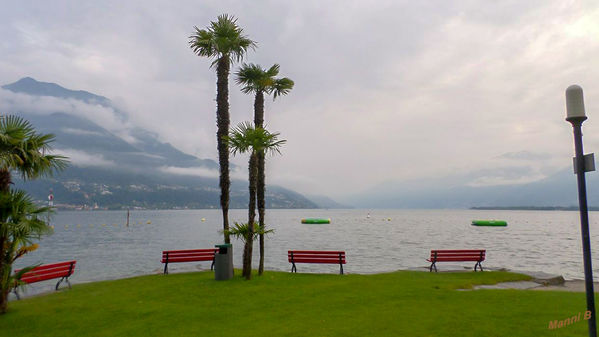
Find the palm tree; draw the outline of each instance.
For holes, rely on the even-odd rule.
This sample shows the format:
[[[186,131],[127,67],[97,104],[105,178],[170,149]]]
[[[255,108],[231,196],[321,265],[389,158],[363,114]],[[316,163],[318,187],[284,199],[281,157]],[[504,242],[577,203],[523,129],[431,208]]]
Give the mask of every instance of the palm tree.
[[[32,243],[34,239],[38,239],[44,234],[51,232],[51,230],[42,218],[50,211],[50,207],[38,207],[25,192],[20,190],[14,191],[0,192],[0,235],[5,238],[2,254],[0,257],[2,267],[0,270],[0,315],[7,312],[8,294],[18,281],[19,275],[26,271],[25,269],[18,275],[12,275],[12,265],[18,258],[37,248],[37,245]]]
[[[262,69],[259,65],[251,64],[244,64],[236,74],[236,80],[237,84],[242,85],[242,92],[247,94],[251,93],[255,93],[254,108],[254,123],[257,128],[264,128],[264,93],[269,94],[273,94],[273,100],[279,96],[288,94],[294,86],[294,82],[288,78],[275,78],[279,74],[280,66],[276,63],[267,70]],[[264,153],[259,152],[257,161],[258,169],[257,194],[257,199],[259,219],[259,225],[264,232],[265,222],[265,162]],[[259,275],[263,274],[264,264],[264,235],[260,235],[260,252]]]
[[[251,264],[252,260],[256,202],[256,191],[258,176],[258,168],[257,163],[258,153],[280,153],[280,147],[287,141],[278,139],[279,133],[271,133],[263,128],[254,128],[251,123],[247,122],[239,124],[236,128],[231,131],[227,140],[233,155],[240,153],[250,153],[250,157],[248,166],[249,174],[249,194],[248,219],[245,244],[243,256],[243,275],[247,280],[251,279]],[[264,228],[257,229],[262,237],[264,234]]]
[[[223,215],[223,229],[225,243],[230,243],[230,239],[227,233],[229,226],[228,216],[230,179],[229,174],[229,154],[228,145],[224,138],[228,134],[230,122],[228,96],[228,80],[231,63],[241,61],[249,48],[255,48],[256,43],[243,34],[243,30],[237,24],[237,20],[232,16],[225,14],[218,16],[217,21],[212,21],[209,27],[202,29],[194,27],[195,31],[189,38],[189,44],[194,53],[200,56],[214,59],[210,67],[216,67],[217,77],[217,108],[216,112],[217,122],[217,145],[219,156],[219,164],[220,168],[219,183],[221,191],[220,202]]]
[[[12,182],[11,173],[12,170],[16,171],[24,180],[34,179],[39,177],[52,175],[54,171],[63,169],[67,166],[68,162],[64,156],[46,154],[52,150],[50,143],[54,141],[54,135],[50,134],[39,134],[29,122],[20,117],[11,115],[0,116],[0,191],[7,192]]]
[[[229,229],[229,235],[241,240],[245,243],[250,233],[250,228],[248,223],[239,223],[235,222],[232,228]],[[259,234],[269,234],[274,232],[274,229],[270,229],[264,232],[254,226],[251,233],[253,233],[253,240],[257,239]]]
[[[46,153],[51,151],[50,143],[54,140],[53,134],[41,134],[36,132],[32,125],[21,117],[3,114],[0,118],[0,196],[5,199],[10,192],[10,186],[12,182],[11,171],[15,171],[25,180],[51,175],[56,171],[64,169],[68,163],[65,157]],[[14,234],[4,218],[0,218],[0,273],[11,269],[12,263],[8,264],[9,244],[10,236]],[[0,313],[6,310],[6,298],[3,291],[0,295]],[[3,273],[1,282],[7,282]]]

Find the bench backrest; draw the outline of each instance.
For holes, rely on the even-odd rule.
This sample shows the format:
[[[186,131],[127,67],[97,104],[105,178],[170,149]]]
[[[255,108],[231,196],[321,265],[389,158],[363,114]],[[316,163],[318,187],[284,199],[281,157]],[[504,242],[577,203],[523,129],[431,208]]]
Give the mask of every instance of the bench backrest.
[[[431,254],[430,259],[432,261],[484,261],[485,259],[486,250],[431,250]]]
[[[288,252],[288,261],[291,263],[319,263],[342,264],[346,263],[345,251],[305,251],[293,250]]]
[[[28,283],[32,283],[52,279],[71,276],[75,268],[76,262],[75,260],[69,261],[45,265],[38,266],[27,272],[22,275],[20,279],[23,282]],[[17,273],[20,270],[16,270]]]
[[[212,248],[210,249],[200,249],[186,250],[182,250],[162,251],[162,263],[171,262],[181,262],[204,261],[210,261],[214,260],[214,257],[219,248]]]

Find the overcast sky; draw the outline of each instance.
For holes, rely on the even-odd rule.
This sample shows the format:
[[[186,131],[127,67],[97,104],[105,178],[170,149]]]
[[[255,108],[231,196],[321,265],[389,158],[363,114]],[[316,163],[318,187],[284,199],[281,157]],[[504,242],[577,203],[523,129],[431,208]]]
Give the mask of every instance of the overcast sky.
[[[234,14],[245,33],[259,44],[257,49],[249,53],[246,60],[267,67],[279,62],[282,75],[292,78],[297,85],[287,97],[267,101],[265,117],[268,128],[288,140],[281,157],[273,157],[268,164],[268,181],[303,192],[341,197],[385,183],[435,177],[471,176],[470,186],[522,183],[538,180],[571,165],[573,150],[571,128],[565,121],[564,90],[574,82],[584,87],[588,121],[584,124],[586,152],[599,150],[599,5],[594,1],[295,1],[2,1],[0,20],[0,84],[11,83],[25,76],[106,96],[127,109],[131,123],[159,133],[162,139],[189,153],[216,160],[215,91],[216,76],[208,60],[194,55],[187,44],[194,27],[204,28],[221,13]],[[253,119],[252,97],[241,93],[230,78],[231,124]],[[232,161],[243,166],[248,159],[240,156]]]

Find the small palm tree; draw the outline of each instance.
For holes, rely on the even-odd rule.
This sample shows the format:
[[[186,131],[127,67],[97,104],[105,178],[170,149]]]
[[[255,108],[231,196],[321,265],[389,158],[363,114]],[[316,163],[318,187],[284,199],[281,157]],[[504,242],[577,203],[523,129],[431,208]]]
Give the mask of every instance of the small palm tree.
[[[232,228],[229,229],[228,232],[229,235],[241,240],[245,243],[252,232],[254,241],[259,235],[269,234],[274,232],[274,229],[270,229],[265,231],[261,231],[259,227],[257,228],[254,223],[254,227],[250,232],[250,228],[248,223],[238,223],[236,221]]]
[[[0,119],[0,197],[5,203],[2,207],[9,208],[14,206],[6,203],[6,200],[17,202],[22,199],[10,199],[10,186],[12,182],[11,171],[15,171],[24,179],[32,179],[44,176],[52,175],[55,171],[64,169],[68,163],[67,158],[62,156],[47,154],[52,150],[50,144],[54,139],[54,135],[37,133],[30,123],[18,116],[2,115]],[[0,283],[2,287],[0,294],[0,313],[5,313],[7,304],[7,294],[4,289],[13,266],[10,257],[11,238],[18,234],[13,231],[21,229],[18,221],[13,227],[8,219],[17,219],[14,214],[7,218],[0,218]],[[31,209],[23,209],[23,212]]]
[[[224,138],[228,133],[230,124],[228,94],[228,80],[231,63],[241,61],[249,48],[255,48],[256,43],[243,34],[243,29],[237,25],[237,20],[232,16],[222,14],[205,29],[194,27],[195,31],[189,38],[190,49],[199,56],[214,59],[210,67],[216,67],[217,77],[217,107],[216,111],[217,123],[217,144],[220,170],[219,179],[219,184],[221,191],[220,202],[223,215],[224,243],[231,243],[227,231],[229,227],[228,218],[230,180],[229,175],[229,154],[228,145]]]
[[[264,94],[273,94],[273,100],[279,96],[288,94],[294,86],[294,82],[288,78],[277,78],[280,68],[279,64],[275,64],[266,71],[258,65],[250,63],[251,64],[243,64],[236,74],[236,83],[242,86],[241,91],[247,94],[251,93],[255,94],[254,107],[254,123],[257,128],[264,128]],[[264,153],[258,152],[258,163],[257,199],[259,219],[259,226],[264,228],[265,224],[265,158]],[[260,234],[260,251],[259,274],[263,274],[264,264],[264,236]]]
[[[8,296],[11,289],[17,284],[19,275],[12,275],[12,266],[16,259],[37,248],[37,245],[33,244],[33,239],[39,239],[42,235],[50,232],[51,230],[42,218],[51,210],[47,207],[38,207],[25,192],[20,190],[14,191],[0,191],[0,234],[4,239],[4,246],[0,258],[2,267],[0,270],[0,314],[4,314],[7,310]]]
[[[271,133],[263,128],[255,128],[250,122],[240,124],[231,131],[227,139],[230,149],[233,155],[240,153],[250,153],[249,166],[248,164],[249,176],[249,200],[248,211],[247,238],[245,244],[243,256],[243,275],[247,280],[251,279],[251,267],[253,247],[256,201],[256,191],[258,175],[257,156],[259,152],[266,153],[280,153],[280,148],[287,141],[278,139],[279,133]],[[265,233],[262,226],[259,230],[261,237]]]
[[[31,123],[18,116],[2,115],[0,119],[0,197],[6,199],[11,192],[10,187],[12,180],[11,172],[14,171],[24,179],[33,179],[44,176],[52,175],[55,171],[64,169],[68,163],[66,157],[48,154],[52,149],[50,143],[55,140],[52,134],[41,134],[36,132]],[[0,291],[0,313],[5,313],[9,294],[5,292],[5,286],[12,268],[12,263],[8,257],[10,248],[11,236],[16,234],[12,232],[20,227],[11,226],[6,220],[0,218],[0,284],[2,284],[2,291]]]

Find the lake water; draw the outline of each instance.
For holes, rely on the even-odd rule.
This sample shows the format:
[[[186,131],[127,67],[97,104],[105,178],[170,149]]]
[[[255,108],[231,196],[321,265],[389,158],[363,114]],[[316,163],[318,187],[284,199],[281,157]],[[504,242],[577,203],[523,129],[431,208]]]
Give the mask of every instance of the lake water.
[[[267,225],[276,230],[266,238],[265,269],[288,271],[287,250],[346,250],[348,263],[344,268],[347,273],[373,273],[427,266],[426,260],[432,249],[487,249],[487,259],[482,266],[515,270],[540,271],[561,274],[567,279],[583,279],[583,274],[579,217],[578,212],[552,211],[415,210],[267,210]],[[70,280],[74,283],[120,278],[161,272],[163,266],[160,261],[162,250],[209,248],[222,242],[220,210],[175,210],[149,211],[131,211],[130,226],[126,228],[126,211],[57,212],[50,221],[56,227],[53,235],[42,238],[39,249],[17,261],[17,266],[77,259],[76,271]],[[591,240],[594,256],[594,275],[599,276],[599,213],[590,212]],[[473,219],[502,219],[508,221],[508,227],[476,227],[469,225]],[[333,265],[303,265],[298,265],[299,272],[319,272],[336,273],[339,269]],[[210,262],[174,264],[168,268],[173,271],[209,269]],[[301,224],[300,219],[306,217],[332,218],[332,224],[320,225]],[[242,242],[233,241],[235,268],[241,268]],[[247,220],[247,210],[231,210],[230,215],[231,223]],[[256,268],[258,251],[255,245],[255,263]]]

